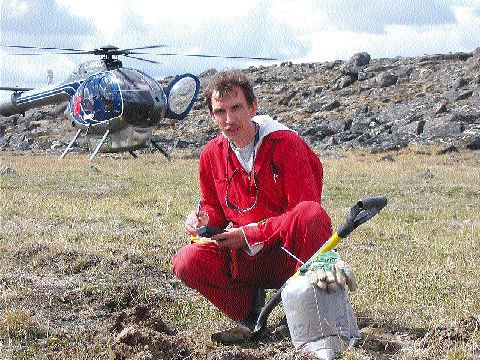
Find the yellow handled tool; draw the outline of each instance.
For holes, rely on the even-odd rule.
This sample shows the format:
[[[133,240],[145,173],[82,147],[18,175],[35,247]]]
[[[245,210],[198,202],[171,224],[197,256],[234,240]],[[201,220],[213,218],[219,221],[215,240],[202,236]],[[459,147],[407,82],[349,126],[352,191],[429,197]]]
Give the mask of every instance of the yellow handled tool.
[[[347,218],[334,234],[330,238],[310,259],[301,266],[293,276],[297,276],[302,271],[308,269],[309,265],[323,253],[332,250],[355,229],[360,225],[364,223],[373,217],[387,205],[387,198],[383,196],[379,196],[377,197],[371,197],[358,201],[350,210]],[[262,309],[261,311],[251,338],[251,340],[259,340],[264,329],[266,327],[267,319],[272,310],[278,305],[281,300],[281,294],[286,284],[286,282],[275,294]]]

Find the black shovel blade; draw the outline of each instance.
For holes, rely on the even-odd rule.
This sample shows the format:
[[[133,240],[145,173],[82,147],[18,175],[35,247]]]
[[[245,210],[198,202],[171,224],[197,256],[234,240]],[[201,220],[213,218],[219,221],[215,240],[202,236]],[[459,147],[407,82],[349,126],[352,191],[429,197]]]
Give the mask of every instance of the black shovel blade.
[[[378,196],[363,199],[357,202],[350,210],[349,215],[346,220],[339,228],[337,232],[340,238],[345,238],[355,229],[360,225],[364,223],[373,217],[381,211],[387,204],[387,198],[384,196]]]

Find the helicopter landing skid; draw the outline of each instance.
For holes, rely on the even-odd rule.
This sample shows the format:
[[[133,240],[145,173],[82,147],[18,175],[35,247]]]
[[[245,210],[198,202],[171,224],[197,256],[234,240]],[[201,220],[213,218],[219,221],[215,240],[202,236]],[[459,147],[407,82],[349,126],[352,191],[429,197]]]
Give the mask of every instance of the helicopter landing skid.
[[[160,145],[155,141],[154,140],[150,140],[152,145],[165,156],[168,160],[169,161],[171,161],[171,158],[169,153]]]
[[[138,159],[138,155],[132,150],[130,150],[128,151],[131,156],[136,159],[137,157]]]
[[[93,160],[96,155],[105,141],[110,131],[111,130],[106,130],[102,138],[98,144],[95,150],[90,157],[90,160]]]
[[[83,129],[78,129],[78,130],[75,135],[70,142],[67,147],[62,154],[61,153],[60,159],[63,159],[65,156],[70,150],[80,134],[82,130]]]

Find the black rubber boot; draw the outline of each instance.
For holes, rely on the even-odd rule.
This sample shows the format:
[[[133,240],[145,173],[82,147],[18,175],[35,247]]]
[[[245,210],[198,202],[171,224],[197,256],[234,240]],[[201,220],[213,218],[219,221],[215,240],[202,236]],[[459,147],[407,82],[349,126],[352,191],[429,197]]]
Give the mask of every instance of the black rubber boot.
[[[244,321],[239,321],[238,323],[247,327],[253,331],[255,328],[258,318],[263,307],[265,305],[266,293],[265,289],[260,288],[257,289],[253,299],[252,309],[247,317]]]
[[[233,328],[214,333],[211,337],[212,341],[227,345],[237,344],[251,339],[257,322],[258,317],[265,302],[266,293],[265,289],[257,289],[253,299],[252,309],[246,319],[241,321],[237,321],[238,325]]]

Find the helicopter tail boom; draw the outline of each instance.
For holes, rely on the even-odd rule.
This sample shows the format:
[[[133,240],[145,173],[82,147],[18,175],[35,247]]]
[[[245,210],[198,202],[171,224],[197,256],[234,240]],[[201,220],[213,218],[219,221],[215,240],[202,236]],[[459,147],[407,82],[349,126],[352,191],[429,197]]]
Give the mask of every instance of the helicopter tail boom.
[[[24,91],[16,91],[9,97],[0,99],[0,115],[5,116],[10,116],[16,114],[23,114],[27,110],[46,105],[57,104],[68,100],[73,95],[80,84],[80,82],[76,82],[60,85],[50,86],[45,88],[32,90],[23,92]]]

